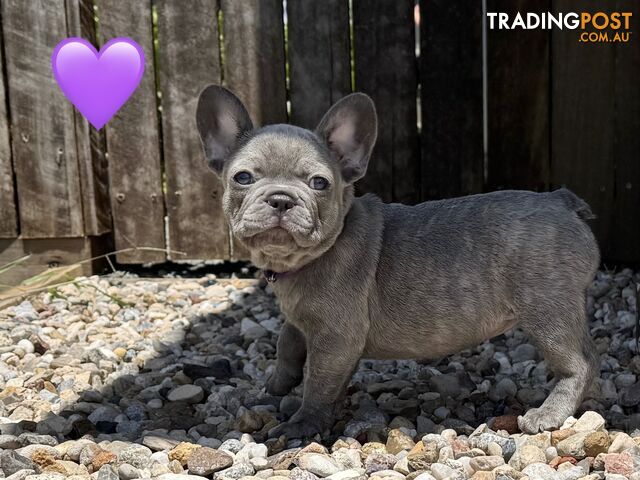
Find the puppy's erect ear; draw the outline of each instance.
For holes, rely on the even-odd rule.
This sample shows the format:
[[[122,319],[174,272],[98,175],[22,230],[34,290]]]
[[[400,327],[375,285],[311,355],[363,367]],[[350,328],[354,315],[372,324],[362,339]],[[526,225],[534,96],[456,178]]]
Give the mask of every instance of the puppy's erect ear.
[[[370,97],[361,93],[354,93],[345,97],[334,104],[325,115],[316,129],[316,133],[325,141],[335,159],[339,163],[343,177],[347,183],[352,183],[364,176],[377,135],[377,118],[374,104]]]
[[[197,107],[196,118],[197,126],[208,164],[216,173],[220,174],[226,161],[241,135],[246,132],[252,130],[253,126],[249,116],[241,101],[230,91],[222,87],[214,85],[209,85],[200,94]]]

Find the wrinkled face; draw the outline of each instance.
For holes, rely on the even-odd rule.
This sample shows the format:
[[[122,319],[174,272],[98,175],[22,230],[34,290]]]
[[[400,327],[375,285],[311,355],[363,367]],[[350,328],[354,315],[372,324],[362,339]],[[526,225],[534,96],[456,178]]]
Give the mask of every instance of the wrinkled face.
[[[246,109],[235,95],[223,87],[211,85],[200,93],[196,115],[196,121],[208,165],[221,178],[224,188],[223,207],[235,238],[247,247],[256,266],[280,272],[300,268],[324,253],[332,246],[340,232],[353,195],[353,183],[364,175],[377,134],[377,118],[373,102],[365,94],[350,94],[334,104],[325,115],[314,132],[289,125],[273,125],[255,130]]]
[[[348,186],[342,178],[339,170],[329,151],[313,133],[295,127],[280,126],[259,130],[234,153],[223,172],[223,181],[225,188],[223,207],[235,237],[250,249],[267,257],[276,257],[285,261],[289,257],[299,256],[320,246],[340,230],[345,212],[345,190]]]

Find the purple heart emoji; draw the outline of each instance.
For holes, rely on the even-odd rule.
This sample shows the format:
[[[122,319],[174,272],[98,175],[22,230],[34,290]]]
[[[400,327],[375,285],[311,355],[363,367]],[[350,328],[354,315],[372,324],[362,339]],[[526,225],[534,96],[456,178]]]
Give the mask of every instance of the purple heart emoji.
[[[71,37],[60,42],[53,51],[51,60],[54,77],[65,96],[96,129],[100,129],[112,118],[138,87],[144,72],[145,58],[142,48],[132,39],[121,37],[110,39],[98,52],[89,41],[81,38]]]

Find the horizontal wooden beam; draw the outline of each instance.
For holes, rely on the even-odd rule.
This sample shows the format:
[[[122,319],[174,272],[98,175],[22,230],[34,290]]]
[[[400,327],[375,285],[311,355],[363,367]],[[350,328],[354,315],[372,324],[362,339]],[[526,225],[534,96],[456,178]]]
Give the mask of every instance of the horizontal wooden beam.
[[[58,238],[36,239],[0,239],[0,269],[10,263],[28,256],[25,260],[18,263],[12,268],[0,274],[0,292],[5,292],[17,286],[26,279],[32,278],[45,272],[48,268],[77,265],[77,267],[66,272],[66,276],[73,277],[81,275],[89,275],[100,272],[104,268],[106,260],[86,261],[92,258],[108,252],[112,250],[110,235],[92,237]]]

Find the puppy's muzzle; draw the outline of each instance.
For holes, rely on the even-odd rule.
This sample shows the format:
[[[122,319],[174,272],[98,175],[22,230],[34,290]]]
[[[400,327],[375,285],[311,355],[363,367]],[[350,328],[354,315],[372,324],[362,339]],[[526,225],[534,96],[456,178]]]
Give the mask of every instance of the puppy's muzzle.
[[[277,192],[268,196],[264,201],[271,207],[279,213],[285,212],[293,208],[297,204],[295,200],[290,196],[286,194],[281,192]]]

